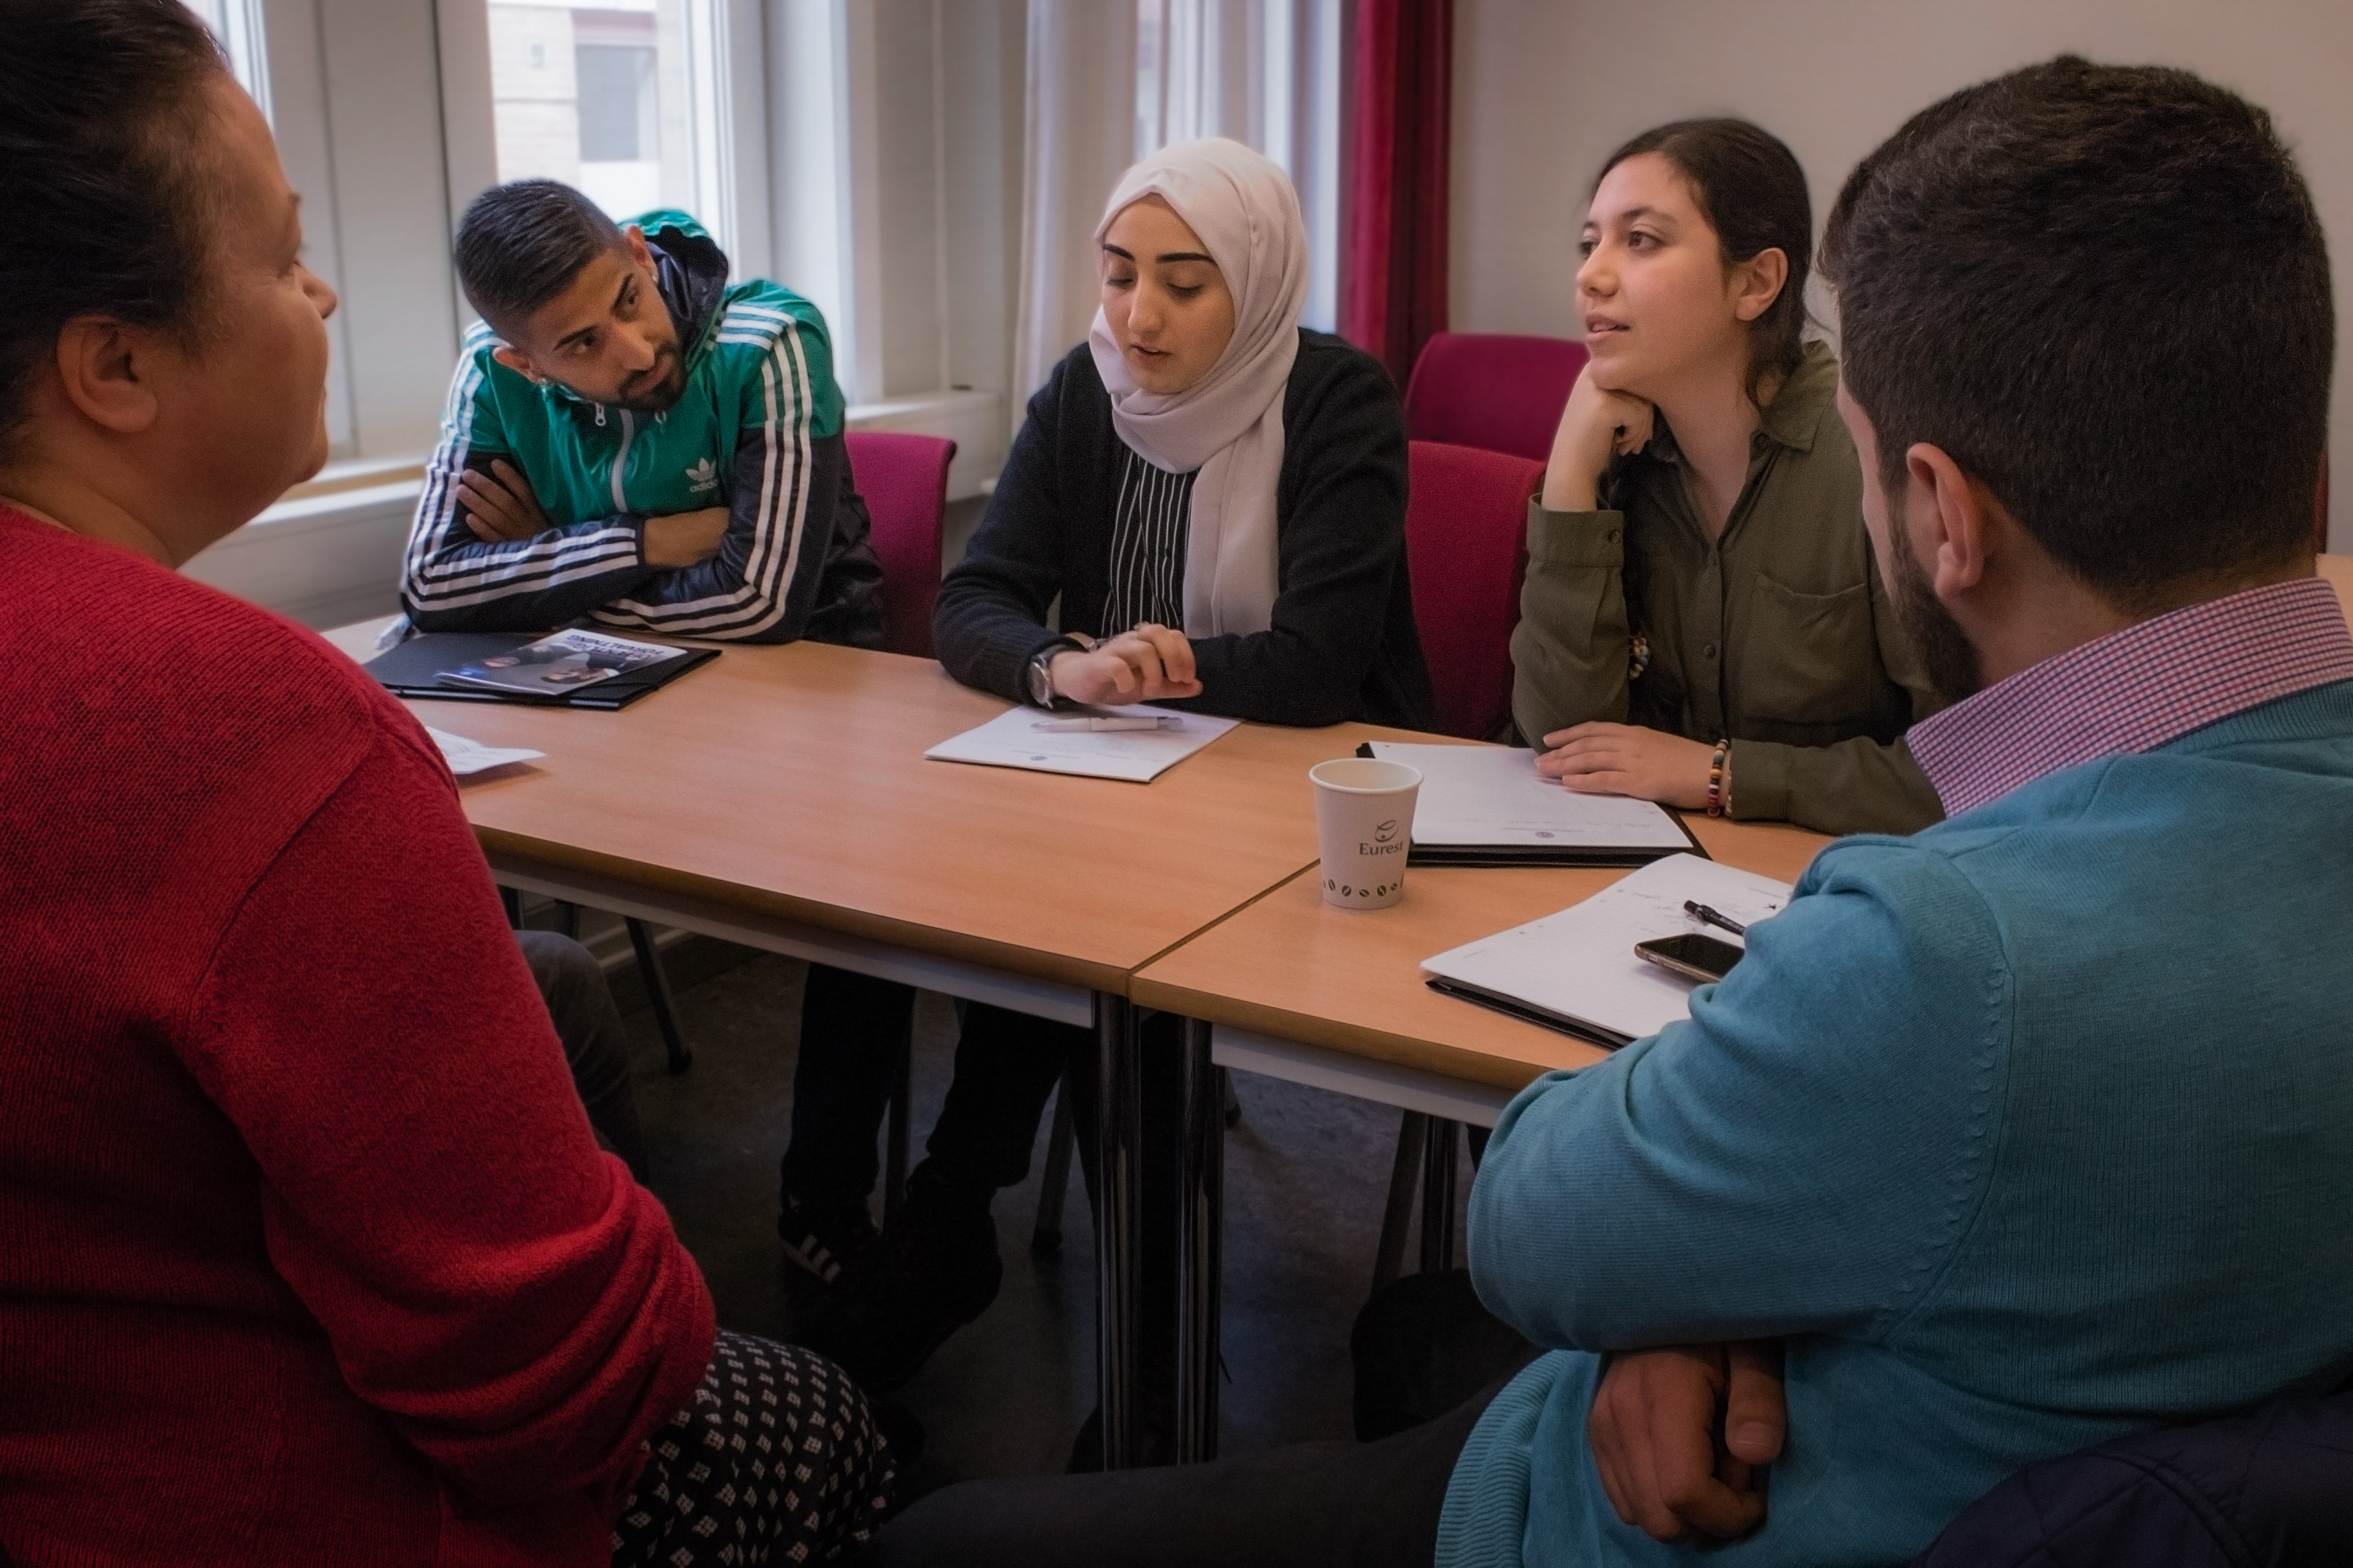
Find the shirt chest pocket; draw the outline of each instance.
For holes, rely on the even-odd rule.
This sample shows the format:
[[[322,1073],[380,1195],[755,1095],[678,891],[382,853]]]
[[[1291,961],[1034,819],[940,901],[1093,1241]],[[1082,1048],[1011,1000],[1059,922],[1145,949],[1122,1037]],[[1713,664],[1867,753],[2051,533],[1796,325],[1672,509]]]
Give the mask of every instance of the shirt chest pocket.
[[[1807,593],[1789,588],[1759,572],[1746,598],[1746,625],[1736,641],[1740,664],[1732,672],[1736,703],[1754,719],[1788,724],[1852,726],[1858,733],[1867,721],[1874,694],[1882,679],[1867,584],[1859,582],[1831,593]]]

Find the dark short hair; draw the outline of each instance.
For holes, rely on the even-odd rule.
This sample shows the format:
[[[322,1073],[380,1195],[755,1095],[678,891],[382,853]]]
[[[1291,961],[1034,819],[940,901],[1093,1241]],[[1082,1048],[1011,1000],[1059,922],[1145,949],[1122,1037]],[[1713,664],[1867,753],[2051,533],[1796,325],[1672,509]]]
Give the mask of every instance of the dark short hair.
[[[505,333],[567,289],[591,260],[625,244],[619,228],[603,210],[578,190],[551,179],[526,179],[491,187],[470,203],[458,228],[453,253],[460,284],[470,302],[493,328]]]
[[[206,153],[204,88],[226,66],[217,46],[195,16],[174,0],[0,0],[0,37],[8,39],[7,62],[0,70],[0,233],[10,237],[0,249],[0,451],[20,432],[41,367],[52,360],[62,328],[78,317],[99,316],[201,342],[210,268],[213,165]]]
[[[1716,231],[1726,268],[1778,247],[1788,259],[1788,278],[1773,302],[1750,324],[1751,350],[1746,385],[1752,401],[1767,374],[1785,378],[1796,370],[1803,355],[1804,291],[1812,260],[1810,200],[1803,170],[1787,145],[1750,121],[1718,118],[1676,121],[1650,130],[1620,147],[1604,163],[1595,185],[1620,163],[1642,153],[1658,153],[1683,177],[1703,214]]]
[[[1826,226],[1823,271],[1839,287],[1844,382],[1876,431],[1883,484],[1900,496],[1909,446],[1931,442],[1992,491],[2049,554],[2121,610],[2154,609],[2185,584],[2288,563],[2311,547],[2315,496],[2327,429],[2335,324],[2324,232],[2304,181],[2264,110],[2182,69],[2099,66],[2069,55],[1961,90],[1915,116],[1850,175]]]

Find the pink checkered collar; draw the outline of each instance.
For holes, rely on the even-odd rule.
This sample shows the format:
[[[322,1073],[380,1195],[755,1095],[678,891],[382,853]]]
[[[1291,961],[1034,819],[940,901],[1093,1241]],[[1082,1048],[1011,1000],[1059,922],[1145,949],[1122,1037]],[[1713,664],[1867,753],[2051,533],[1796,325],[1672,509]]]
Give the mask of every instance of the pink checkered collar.
[[[1906,742],[1950,816],[1973,809],[2050,773],[2105,756],[2143,753],[2242,710],[2331,682],[2353,679],[2353,635],[2331,584],[2316,577],[2298,579],[2183,607],[2079,646],[2021,671],[1911,727]]]

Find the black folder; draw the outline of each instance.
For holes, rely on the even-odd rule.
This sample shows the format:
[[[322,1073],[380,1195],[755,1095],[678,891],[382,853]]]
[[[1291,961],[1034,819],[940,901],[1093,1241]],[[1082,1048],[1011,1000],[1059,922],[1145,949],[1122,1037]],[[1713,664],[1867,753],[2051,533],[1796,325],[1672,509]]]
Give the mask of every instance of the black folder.
[[[550,635],[544,632],[522,634],[422,633],[413,637],[365,664],[364,669],[394,694],[406,698],[472,702],[501,702],[610,710],[625,707],[685,673],[719,657],[719,649],[679,648],[677,657],[579,688],[569,693],[543,699],[441,683],[439,672],[516,651]]]
[[[1413,842],[1409,850],[1408,866],[1482,868],[1548,867],[1580,868],[1635,868],[1676,853],[1688,853],[1703,858],[1711,858],[1679,813],[1670,810],[1668,815],[1687,843],[1673,847],[1614,847],[1587,845],[1565,845],[1557,848],[1538,845],[1427,845]],[[1361,758],[1376,759],[1371,742],[1361,743],[1356,754]]]
[[[1614,1051],[1630,1043],[1634,1038],[1585,1020],[1548,1009],[1500,992],[1440,976],[1426,978],[1425,985],[1433,992],[1464,1000],[1503,1014]]]

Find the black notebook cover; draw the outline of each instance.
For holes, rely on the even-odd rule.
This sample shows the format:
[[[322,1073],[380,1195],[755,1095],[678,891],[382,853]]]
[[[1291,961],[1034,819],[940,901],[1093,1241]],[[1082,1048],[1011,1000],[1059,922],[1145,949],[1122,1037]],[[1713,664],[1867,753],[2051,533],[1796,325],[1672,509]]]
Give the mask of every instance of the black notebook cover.
[[[1433,976],[1424,981],[1429,989],[1616,1051],[1632,1039],[1584,1020],[1546,1009],[1505,994],[1444,977]]]
[[[1544,867],[1579,868],[1635,868],[1680,852],[1712,859],[1678,811],[1666,808],[1687,843],[1681,847],[1614,849],[1607,847],[1567,846],[1556,849],[1541,846],[1411,845],[1407,866],[1479,868]],[[1364,742],[1355,754],[1366,759],[1377,758],[1370,742]]]
[[[406,698],[459,701],[510,702],[533,706],[560,706],[608,710],[622,708],[720,655],[716,648],[681,648],[677,658],[589,685],[565,696],[544,700],[512,695],[488,689],[447,685],[438,680],[439,672],[513,652],[550,634],[493,634],[420,633],[364,665],[365,671],[394,694]]]

